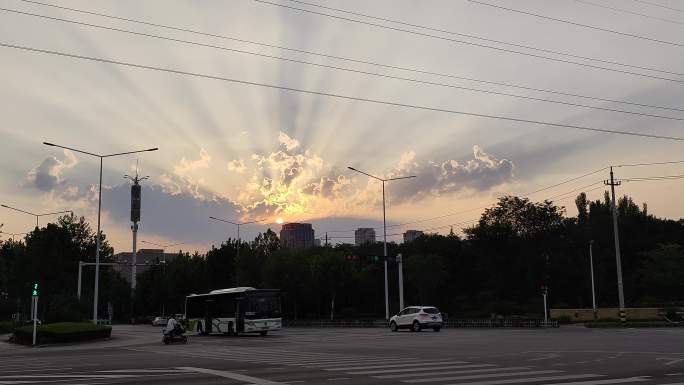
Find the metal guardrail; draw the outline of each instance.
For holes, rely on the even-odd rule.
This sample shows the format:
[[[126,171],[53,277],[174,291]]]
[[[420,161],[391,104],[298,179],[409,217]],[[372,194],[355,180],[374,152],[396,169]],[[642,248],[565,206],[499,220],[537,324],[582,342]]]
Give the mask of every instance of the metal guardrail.
[[[443,324],[443,328],[559,328],[558,322],[554,320],[549,321],[529,319],[520,320],[514,319],[457,319],[453,320],[446,320]],[[283,319],[283,327],[315,327],[324,328],[329,327],[348,328],[363,328],[388,327],[388,322],[385,320],[337,320],[333,321],[327,320],[287,320]]]

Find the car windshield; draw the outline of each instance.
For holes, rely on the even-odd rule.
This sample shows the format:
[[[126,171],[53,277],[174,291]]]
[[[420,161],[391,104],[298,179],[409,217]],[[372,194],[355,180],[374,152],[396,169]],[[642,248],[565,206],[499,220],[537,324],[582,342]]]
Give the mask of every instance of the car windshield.
[[[428,307],[430,308],[424,308],[423,311],[424,313],[431,314],[439,314],[439,310],[438,309],[433,307]]]

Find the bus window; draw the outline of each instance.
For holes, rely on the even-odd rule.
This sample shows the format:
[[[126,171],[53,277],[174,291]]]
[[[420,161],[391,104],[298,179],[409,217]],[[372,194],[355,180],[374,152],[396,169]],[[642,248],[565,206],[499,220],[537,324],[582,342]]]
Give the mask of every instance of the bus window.
[[[245,313],[245,318],[254,319],[273,318],[277,318],[281,316],[280,301],[280,297],[277,295],[269,295],[265,296],[255,295],[249,297],[249,302],[247,311]]]

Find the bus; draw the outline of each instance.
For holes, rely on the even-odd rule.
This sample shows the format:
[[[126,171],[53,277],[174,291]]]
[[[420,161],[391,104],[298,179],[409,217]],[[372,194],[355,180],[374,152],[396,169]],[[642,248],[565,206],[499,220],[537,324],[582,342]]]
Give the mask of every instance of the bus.
[[[185,308],[185,318],[190,326],[200,334],[220,333],[236,335],[240,333],[260,333],[263,337],[270,331],[278,330],[282,327],[280,289],[256,289],[252,287],[237,287],[215,290],[205,294],[191,294],[186,297]]]

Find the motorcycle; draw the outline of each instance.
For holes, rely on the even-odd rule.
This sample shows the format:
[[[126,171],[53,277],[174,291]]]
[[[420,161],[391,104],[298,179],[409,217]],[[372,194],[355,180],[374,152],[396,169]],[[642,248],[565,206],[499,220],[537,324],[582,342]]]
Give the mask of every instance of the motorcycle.
[[[187,337],[184,335],[185,331],[182,327],[179,327],[170,332],[163,330],[163,337],[162,342],[167,345],[175,342],[179,342],[183,344],[187,344]]]

